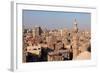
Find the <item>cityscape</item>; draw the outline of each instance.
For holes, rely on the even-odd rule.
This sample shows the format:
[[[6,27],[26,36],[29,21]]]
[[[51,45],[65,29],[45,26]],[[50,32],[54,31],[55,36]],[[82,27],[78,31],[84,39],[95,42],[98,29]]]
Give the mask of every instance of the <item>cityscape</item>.
[[[79,24],[77,18],[74,18],[73,16],[72,27],[69,29],[66,27],[50,29],[47,26],[33,25],[33,27],[31,27],[25,28],[27,27],[23,25],[23,60],[22,58],[23,63],[34,62],[38,62],[55,61],[65,61],[82,60],[90,60],[91,58],[91,31],[90,29],[86,30],[86,29],[81,30],[79,26],[82,24]],[[61,24],[59,27],[62,26]]]

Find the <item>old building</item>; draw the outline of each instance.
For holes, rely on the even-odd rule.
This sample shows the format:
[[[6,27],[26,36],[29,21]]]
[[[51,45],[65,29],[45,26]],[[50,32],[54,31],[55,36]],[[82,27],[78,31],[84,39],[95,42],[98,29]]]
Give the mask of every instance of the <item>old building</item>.
[[[38,26],[39,27],[35,26],[37,27],[34,27],[32,31],[33,37],[40,36],[42,34],[43,30],[42,31],[41,27]]]
[[[73,33],[72,42],[73,55],[73,60],[76,56],[77,58],[78,52],[78,43],[79,39],[78,34],[79,29],[78,31],[78,26],[76,25],[78,25],[76,21],[76,19],[75,19],[73,24],[74,24],[73,32],[72,35]]]

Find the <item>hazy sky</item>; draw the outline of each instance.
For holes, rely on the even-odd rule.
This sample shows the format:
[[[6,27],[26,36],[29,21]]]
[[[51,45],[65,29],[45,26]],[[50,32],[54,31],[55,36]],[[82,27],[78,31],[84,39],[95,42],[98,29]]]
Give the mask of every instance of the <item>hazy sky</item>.
[[[91,14],[90,13],[86,13],[72,12],[63,12],[49,11],[43,11],[29,10],[23,10],[23,24],[25,27],[26,28],[31,28],[35,26],[41,26],[43,28],[52,29],[67,28],[68,29],[73,28],[73,22],[75,18],[76,18],[78,25],[79,29],[90,29],[91,27]]]

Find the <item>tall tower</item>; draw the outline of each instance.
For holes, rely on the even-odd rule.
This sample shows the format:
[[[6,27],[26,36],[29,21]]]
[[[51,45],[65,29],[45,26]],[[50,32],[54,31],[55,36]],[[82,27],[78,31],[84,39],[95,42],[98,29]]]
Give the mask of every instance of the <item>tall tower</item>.
[[[73,55],[73,59],[75,59],[77,57],[78,53],[78,43],[79,39],[78,34],[78,26],[76,25],[78,25],[76,20],[75,18],[73,25],[74,25],[73,32],[72,43]]]
[[[77,24],[78,26],[76,19],[74,19],[74,24],[73,22],[74,26],[74,33],[78,33],[78,28]]]

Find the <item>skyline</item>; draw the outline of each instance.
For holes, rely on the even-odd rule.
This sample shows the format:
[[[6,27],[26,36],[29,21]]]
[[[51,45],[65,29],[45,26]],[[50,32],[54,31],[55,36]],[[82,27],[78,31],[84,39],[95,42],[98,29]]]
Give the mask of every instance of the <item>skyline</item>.
[[[24,28],[33,28],[35,26],[39,26],[43,28],[52,29],[57,29],[66,28],[70,29],[73,28],[73,23],[75,18],[77,20],[78,28],[81,29],[89,29],[90,31],[91,27],[91,14],[90,13],[86,13],[72,12],[65,12],[57,11],[59,12],[53,11],[45,11],[31,10],[23,10],[23,16],[22,16]]]

